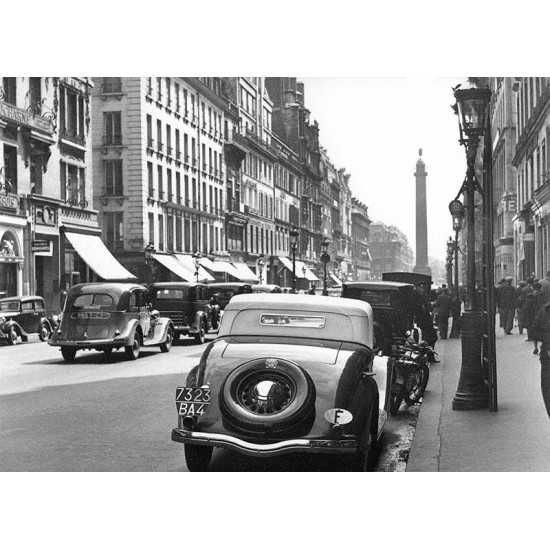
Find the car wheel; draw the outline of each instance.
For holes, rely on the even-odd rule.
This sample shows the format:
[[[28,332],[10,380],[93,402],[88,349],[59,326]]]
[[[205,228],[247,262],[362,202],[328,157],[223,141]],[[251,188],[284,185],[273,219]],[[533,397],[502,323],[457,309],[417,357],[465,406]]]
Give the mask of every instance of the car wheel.
[[[204,344],[205,342],[205,331],[204,324],[201,322],[200,326],[199,331],[195,336],[195,343],[200,344]]]
[[[139,333],[136,331],[134,334],[132,344],[129,346],[125,346],[125,350],[126,358],[130,360],[135,360],[139,358],[141,345],[141,341]]]
[[[354,471],[363,471],[361,472],[371,471],[373,467],[373,461],[375,453],[374,450],[374,439],[372,425],[372,415],[375,412],[371,410],[365,424],[364,433],[363,433],[359,443],[359,448],[357,451],[353,461],[353,467]]]
[[[42,323],[41,326],[39,336],[41,341],[46,341],[50,338],[51,334],[51,331],[48,326],[44,323]]]
[[[13,327],[12,326],[9,330],[7,343],[10,345],[16,345],[18,342],[18,335],[17,330]]]
[[[192,472],[202,472],[207,471],[210,463],[213,452],[213,447],[186,443],[185,442],[184,447],[185,458],[188,470]]]
[[[64,360],[68,362],[72,362],[75,360],[76,354],[76,348],[69,347],[65,346],[61,346],[61,353],[63,357]]]
[[[413,381],[410,388],[409,388],[404,397],[406,404],[410,406],[418,402],[422,397],[426,388],[428,382],[429,376],[429,368],[425,365],[420,365],[416,370]]]
[[[221,410],[226,420],[238,429],[253,431],[268,429],[272,432],[283,432],[299,423],[310,419],[314,412],[315,390],[307,374],[297,365],[287,360],[272,358],[263,358],[248,362],[235,368],[227,377],[221,391]]]
[[[174,337],[173,334],[173,330],[170,326],[167,331],[166,341],[160,345],[160,348],[161,352],[166,353],[170,351]]]

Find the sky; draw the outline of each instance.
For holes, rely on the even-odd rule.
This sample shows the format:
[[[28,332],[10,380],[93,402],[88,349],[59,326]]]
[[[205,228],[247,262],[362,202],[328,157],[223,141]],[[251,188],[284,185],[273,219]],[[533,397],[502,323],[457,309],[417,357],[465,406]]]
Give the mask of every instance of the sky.
[[[427,185],[428,249],[430,257],[444,259],[446,254],[446,241],[453,231],[447,204],[456,196],[466,170],[464,149],[458,144],[458,122],[450,107],[454,101],[451,87],[465,80],[461,77],[452,78],[304,78],[306,105],[311,112],[310,119],[319,121],[321,145],[325,147],[333,163],[338,167],[344,167],[351,174],[350,183],[353,195],[368,206],[370,219],[398,226],[407,235],[411,248],[415,251],[415,169],[419,148],[423,148],[423,157],[428,174]]]

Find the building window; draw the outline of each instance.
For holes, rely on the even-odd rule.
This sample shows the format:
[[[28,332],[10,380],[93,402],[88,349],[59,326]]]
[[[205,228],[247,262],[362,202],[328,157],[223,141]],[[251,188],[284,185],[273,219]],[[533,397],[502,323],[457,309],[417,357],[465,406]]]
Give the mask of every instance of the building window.
[[[176,202],[180,205],[182,201],[181,190],[181,179],[180,172],[176,172],[175,177],[176,175]]]
[[[104,212],[104,227],[106,244],[110,249],[118,250],[123,248],[123,212]]]
[[[113,160],[107,160],[104,162],[105,172],[105,195],[123,196],[123,172],[122,159],[117,159]]]
[[[185,206],[189,206],[189,179],[187,175],[185,175],[184,178],[184,202]]]
[[[148,197],[153,199],[154,195],[154,191],[153,174],[153,166],[151,162],[148,162],[147,165],[148,187]]]
[[[43,154],[37,153],[39,154],[30,154],[30,172],[31,194],[42,194],[42,188],[44,165],[45,160]]]
[[[171,157],[172,156],[171,135],[172,134],[171,130],[171,126],[167,124],[166,127],[166,139],[167,151],[167,155]]]
[[[62,161],[60,163],[61,199],[74,206],[79,206],[83,208],[87,207],[85,188],[85,169]]]
[[[191,250],[191,225],[189,219],[184,219],[183,225],[184,249],[185,252],[190,252]]]
[[[182,249],[182,219],[180,215],[179,215],[177,216],[176,217],[176,251],[181,251]]]
[[[214,250],[214,235],[213,226],[211,223],[209,226],[209,252]]]
[[[120,93],[122,86],[122,82],[120,77],[104,77],[102,83],[102,89],[103,93]]]
[[[148,220],[149,228],[148,226],[149,234],[149,243],[154,245],[155,240],[154,223],[154,215],[151,211],[148,214]]]
[[[164,198],[163,177],[163,167],[160,165],[158,165],[157,168],[158,191],[158,196],[159,200],[163,200]]]
[[[163,214],[158,214],[158,232],[159,240],[158,238],[159,246],[159,250],[163,251],[164,249],[164,219]]]
[[[168,168],[167,171],[167,185],[168,201],[173,202],[173,198],[172,179],[172,170]]]
[[[75,140],[79,143],[84,144],[84,99],[82,95],[61,85],[59,95],[60,133],[63,138]],[[120,134],[120,113],[119,111],[118,128],[118,134]],[[104,117],[110,113],[104,113]]]
[[[148,149],[153,147],[152,128],[152,119],[151,115],[147,114],[146,119],[147,144]]]
[[[180,145],[180,133],[179,129],[175,129],[175,155],[177,160],[180,160],[181,156]]]
[[[175,109],[178,114],[180,111],[180,87],[178,83],[175,83]]]
[[[188,136],[185,132],[183,138],[184,148],[184,152],[183,150],[184,156],[184,162],[187,163],[189,162],[188,140]]]
[[[152,96],[152,77],[147,77],[147,84],[146,93],[148,96]]]
[[[167,107],[170,107],[171,105],[171,82],[170,78],[166,78],[165,81],[166,85],[167,103]]]
[[[157,119],[157,150],[162,152],[163,148],[162,137],[162,123],[161,121]]]
[[[173,216],[169,215],[167,217],[167,247],[168,251],[173,251],[174,249],[174,229]]]
[[[9,104],[16,105],[16,77],[3,77],[4,101]]]
[[[121,124],[121,111],[113,111],[111,112],[104,112],[104,145],[122,145]]]
[[[156,78],[157,82],[157,101],[160,102],[161,102],[162,98],[162,81],[161,77],[158,77]]]
[[[4,160],[4,177],[7,191],[13,193],[17,193],[18,185],[17,160],[17,151],[16,147],[11,146],[4,144],[3,152]]]
[[[29,100],[30,108],[33,114],[40,115],[42,111],[42,105],[41,82],[41,77],[29,77]]]

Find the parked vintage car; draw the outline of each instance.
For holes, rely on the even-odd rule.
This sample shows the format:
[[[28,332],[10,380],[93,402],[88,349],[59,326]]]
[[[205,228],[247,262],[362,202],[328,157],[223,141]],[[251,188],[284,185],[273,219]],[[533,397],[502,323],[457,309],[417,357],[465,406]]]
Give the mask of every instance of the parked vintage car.
[[[375,342],[374,347],[376,351],[381,351],[386,355],[391,354],[391,347],[396,338],[403,338],[407,331],[412,331],[414,326],[415,289],[412,284],[388,281],[364,281],[360,282],[348,282],[343,284],[342,297],[359,300],[369,303],[373,309],[374,319],[374,336]]]
[[[255,284],[251,286],[251,288],[253,293],[281,293],[282,291],[281,287],[277,285],[273,284]]]
[[[207,285],[207,293],[209,298],[214,295],[215,295],[222,311],[226,306],[234,295],[252,293],[252,285],[248,283],[238,282],[229,282],[223,283],[211,283]]]
[[[19,340],[26,342],[31,334],[38,334],[41,340],[48,340],[54,329],[56,320],[56,316],[48,317],[45,307],[44,299],[39,296],[17,296],[15,297],[8,297],[0,299],[0,339],[11,345],[17,344]]]
[[[214,447],[228,448],[243,454],[264,457],[293,452],[334,453],[350,456],[355,467],[362,470],[371,465],[374,445],[379,441],[387,417],[388,391],[391,379],[391,363],[374,356],[372,349],[372,311],[370,305],[361,301],[318,296],[278,294],[236,295],[227,306],[220,326],[218,338],[209,344],[196,367],[191,370],[184,385],[176,389],[178,427],[172,430],[172,440],[184,444],[187,466],[191,471],[208,469]]]
[[[150,298],[153,308],[157,309],[163,317],[171,318],[174,326],[174,335],[177,340],[181,335],[193,337],[197,343],[201,344],[205,342],[205,335],[211,328],[217,329],[217,322],[210,314],[212,307],[209,302],[209,293],[206,285],[200,283],[182,282],[160,282],[150,285]]]
[[[115,350],[123,348],[128,359],[134,360],[138,358],[142,346],[159,346],[162,352],[169,352],[174,336],[174,326],[171,320],[160,316],[159,311],[153,310],[148,300],[148,289],[142,285],[129,283],[105,283],[87,283],[75,285],[69,290],[60,326],[52,335],[49,341],[50,345],[60,347],[63,358],[67,361],[73,361],[78,350],[91,349],[104,352],[107,357]]]

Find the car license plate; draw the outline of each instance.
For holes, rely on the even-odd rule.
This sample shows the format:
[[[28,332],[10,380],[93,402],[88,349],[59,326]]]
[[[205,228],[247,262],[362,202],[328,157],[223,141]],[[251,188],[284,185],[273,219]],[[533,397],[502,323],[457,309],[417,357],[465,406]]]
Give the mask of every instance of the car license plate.
[[[176,390],[176,403],[179,416],[200,416],[206,413],[211,401],[211,389],[208,387],[178,387]]]

